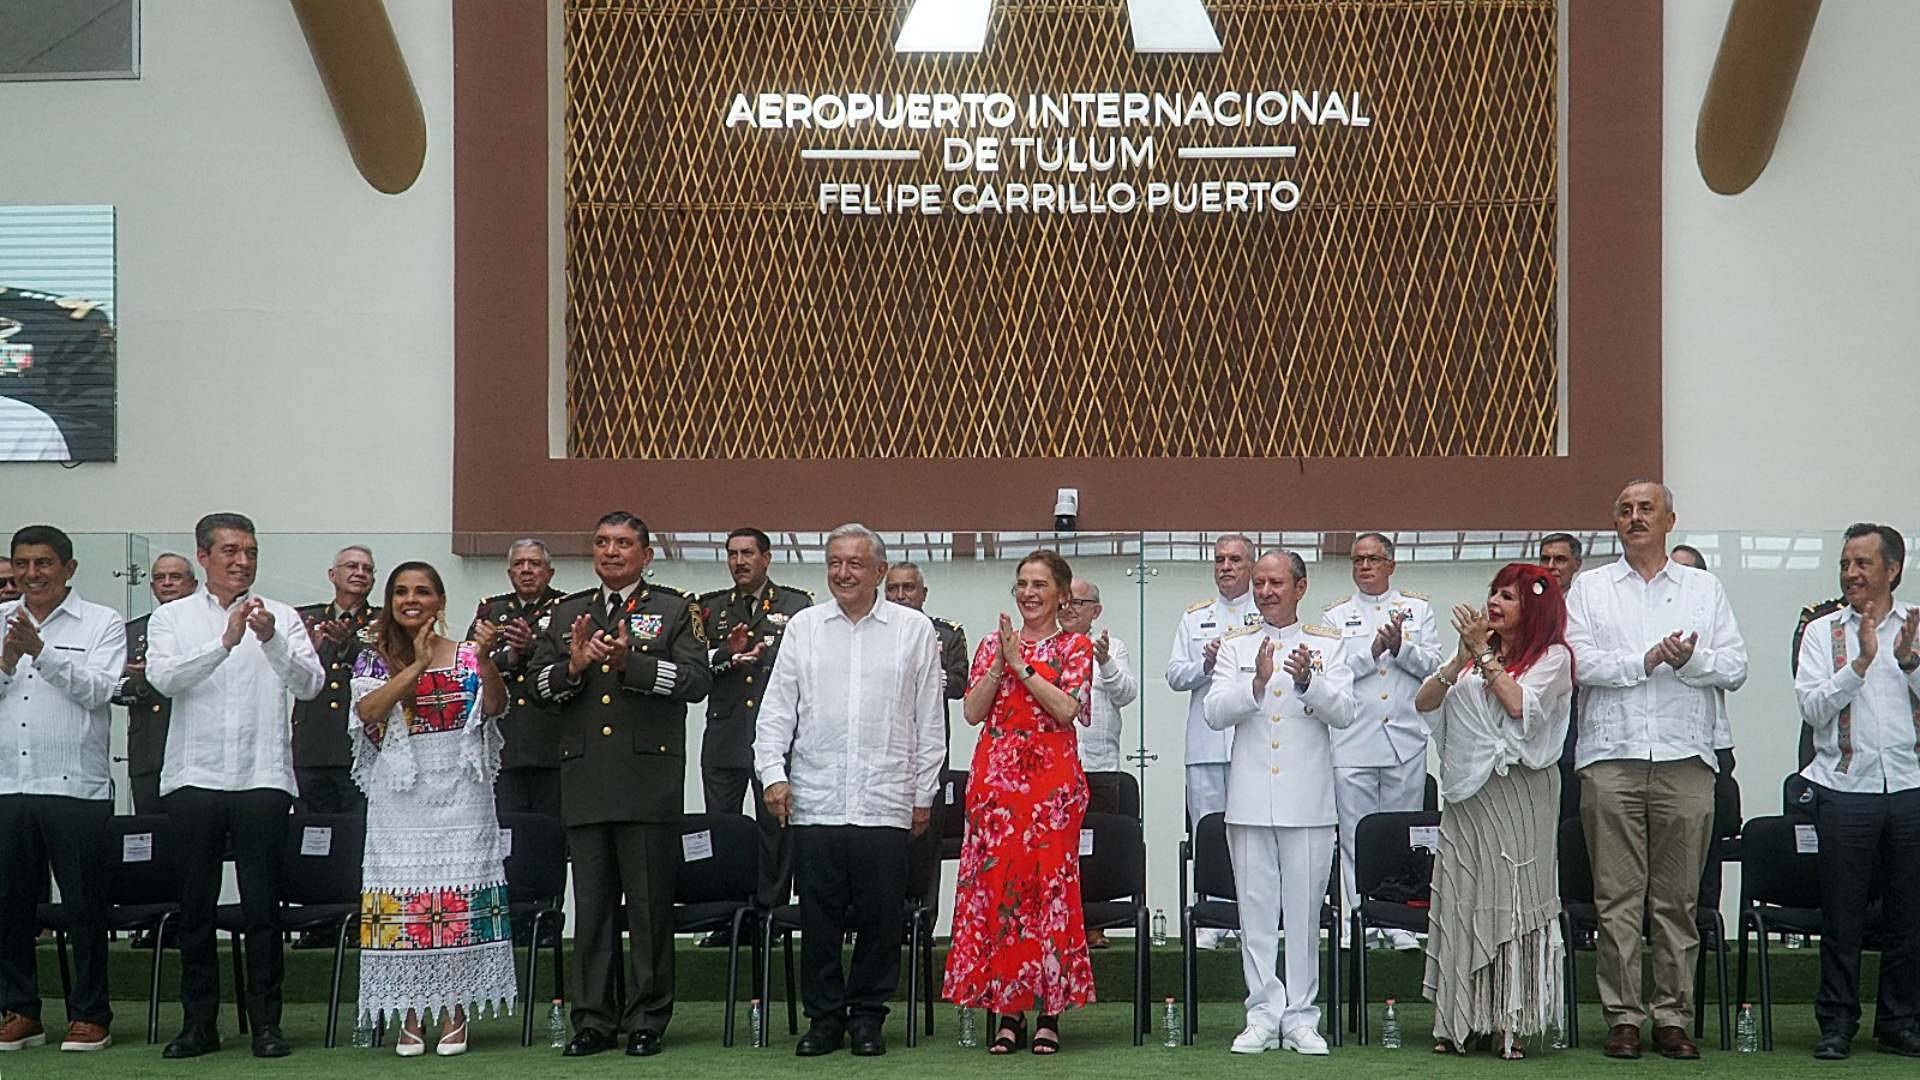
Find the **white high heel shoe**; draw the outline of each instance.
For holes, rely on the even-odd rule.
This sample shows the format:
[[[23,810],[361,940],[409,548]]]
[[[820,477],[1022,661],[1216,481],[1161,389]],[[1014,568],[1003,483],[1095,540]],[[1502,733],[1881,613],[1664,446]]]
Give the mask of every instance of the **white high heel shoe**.
[[[463,1054],[468,1050],[467,1025],[464,1021],[455,1028],[443,1031],[434,1049],[435,1055],[447,1057]]]
[[[424,1055],[426,1049],[423,1034],[407,1031],[403,1025],[396,1038],[395,1049],[396,1055],[402,1057],[412,1057]]]

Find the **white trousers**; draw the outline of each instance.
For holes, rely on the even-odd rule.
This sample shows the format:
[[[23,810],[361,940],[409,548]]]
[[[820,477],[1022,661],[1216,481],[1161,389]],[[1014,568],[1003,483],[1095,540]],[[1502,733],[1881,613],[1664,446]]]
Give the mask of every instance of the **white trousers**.
[[[1186,794],[1186,806],[1191,826],[1196,827],[1202,818],[1210,814],[1224,812],[1227,805],[1227,782],[1229,771],[1228,762],[1189,764],[1185,766]]]
[[[1246,1000],[1247,1021],[1283,1034],[1300,1026],[1318,1027],[1321,1012],[1315,1003],[1319,978],[1319,908],[1326,891],[1335,839],[1332,826],[1293,827],[1227,825],[1227,838],[1235,876],[1241,925],[1243,973],[1249,991]],[[1284,983],[1279,976],[1280,926],[1291,929],[1286,950]]]
[[[1339,826],[1339,842],[1345,913],[1350,915],[1357,903],[1355,876],[1355,839],[1359,823],[1366,815],[1382,812],[1421,810],[1423,804],[1427,757],[1423,754],[1398,765],[1381,767],[1335,768],[1334,773],[1334,793]]]

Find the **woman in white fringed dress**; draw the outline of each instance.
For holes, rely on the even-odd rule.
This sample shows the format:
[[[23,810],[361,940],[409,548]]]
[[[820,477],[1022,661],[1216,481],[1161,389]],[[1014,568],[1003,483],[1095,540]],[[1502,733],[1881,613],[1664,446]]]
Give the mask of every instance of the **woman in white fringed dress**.
[[[498,628],[482,622],[472,643],[442,637],[446,589],[432,565],[410,561],[395,568],[386,582],[384,608],[353,665],[353,777],[368,796],[362,903],[359,1015],[368,1023],[402,1022],[395,1046],[401,1057],[425,1053],[424,1020],[440,1019],[439,1056],[465,1052],[469,1012],[497,1007],[509,1013],[517,996],[503,853],[493,795],[503,739],[495,720],[505,711],[507,691],[489,654]]]

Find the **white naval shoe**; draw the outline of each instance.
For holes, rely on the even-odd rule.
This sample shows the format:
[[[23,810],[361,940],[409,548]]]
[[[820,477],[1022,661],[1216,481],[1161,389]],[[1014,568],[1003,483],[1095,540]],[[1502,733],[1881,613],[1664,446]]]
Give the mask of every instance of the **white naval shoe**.
[[[1236,1054],[1259,1054],[1269,1050],[1278,1050],[1281,1044],[1278,1033],[1262,1024],[1255,1022],[1249,1022],[1246,1028],[1233,1040],[1230,1051]]]
[[[1421,945],[1415,934],[1405,930],[1397,929],[1388,929],[1381,932],[1385,943],[1390,948],[1397,951],[1414,951],[1420,949]]]
[[[1325,1056],[1329,1054],[1328,1045],[1322,1036],[1313,1027],[1303,1024],[1287,1032],[1282,1043],[1285,1049],[1307,1056]]]

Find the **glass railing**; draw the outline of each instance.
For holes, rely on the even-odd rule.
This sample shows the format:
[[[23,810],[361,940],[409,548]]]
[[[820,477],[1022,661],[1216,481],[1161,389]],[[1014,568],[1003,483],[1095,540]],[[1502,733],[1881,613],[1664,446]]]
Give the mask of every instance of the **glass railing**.
[[[1008,595],[1016,561],[1036,547],[1054,547],[1102,590],[1103,626],[1130,646],[1142,694],[1125,712],[1128,764],[1140,777],[1150,850],[1153,903],[1171,913],[1176,907],[1175,855],[1184,822],[1182,764],[1186,699],[1168,688],[1163,674],[1176,626],[1188,605],[1215,596],[1211,563],[1216,530],[1183,532],[916,532],[884,534],[892,557],[921,565],[929,587],[927,611],[962,624],[972,647],[1011,605]],[[1801,608],[1836,594],[1837,532],[1747,532],[1730,530],[1681,532],[1671,539],[1700,549],[1726,586],[1752,658],[1749,682],[1729,700],[1747,816],[1778,811],[1781,780],[1796,767],[1799,722],[1791,691],[1789,643]],[[451,621],[460,624],[480,599],[507,590],[505,553],[458,557],[450,533],[268,533],[261,534],[260,592],[293,604],[329,599],[326,572],[339,548],[356,543],[373,548],[381,582],[387,568],[406,559],[427,559],[441,570],[449,589]],[[1533,557],[1540,532],[1391,532],[1399,548],[1395,587],[1424,594],[1440,609],[1484,599],[1486,583],[1503,563]],[[82,594],[137,616],[152,609],[145,569],[162,551],[193,553],[189,535],[96,533],[75,536]],[[695,593],[728,587],[723,533],[671,533],[657,536],[648,579]],[[1302,614],[1312,622],[1324,607],[1353,591],[1347,552],[1353,533],[1254,533],[1259,548],[1290,547],[1307,560],[1310,586]],[[772,579],[824,597],[824,533],[769,531],[775,544]],[[570,591],[595,584],[589,560],[576,554],[558,556],[555,586]],[[689,727],[687,797],[697,804],[701,708],[695,705]],[[1582,532],[1589,569],[1619,557],[1615,536]],[[973,750],[974,730],[956,722],[950,751],[955,767],[965,767]],[[557,551],[584,552],[585,536],[546,537]],[[124,732],[116,728],[116,755],[123,753]]]

